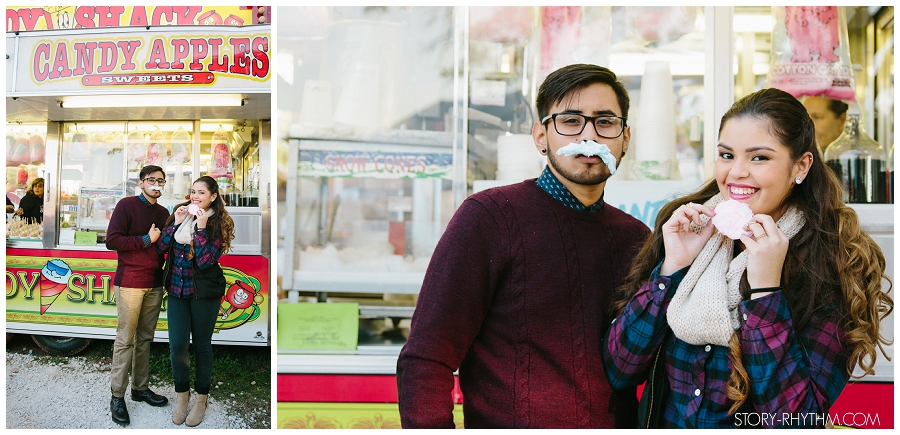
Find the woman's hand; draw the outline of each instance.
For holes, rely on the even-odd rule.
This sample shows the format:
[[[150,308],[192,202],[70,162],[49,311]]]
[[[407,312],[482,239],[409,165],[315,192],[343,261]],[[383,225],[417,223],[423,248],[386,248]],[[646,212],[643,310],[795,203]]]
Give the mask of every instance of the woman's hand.
[[[23,215],[24,213],[24,209],[20,207],[15,212],[16,215]]]
[[[715,212],[710,208],[700,204],[689,203],[678,208],[669,219],[661,228],[664,243],[665,259],[660,269],[660,275],[669,275],[692,264],[714,232],[714,227],[709,221],[698,234],[690,230],[690,223],[701,224],[701,213],[711,217],[715,216]]]
[[[175,210],[175,214],[174,212],[175,218],[174,223],[177,225],[181,224],[185,219],[189,213],[188,210],[187,206],[180,206],[179,208]]]
[[[196,223],[198,229],[203,229],[206,227],[209,216],[206,210],[200,208],[196,215]]]
[[[747,277],[751,289],[757,288],[776,287],[780,286],[781,274],[790,240],[778,227],[771,216],[762,214],[756,214],[748,225],[748,229],[755,235],[751,236],[742,236],[741,240],[748,252]],[[815,261],[813,258],[808,261]]]

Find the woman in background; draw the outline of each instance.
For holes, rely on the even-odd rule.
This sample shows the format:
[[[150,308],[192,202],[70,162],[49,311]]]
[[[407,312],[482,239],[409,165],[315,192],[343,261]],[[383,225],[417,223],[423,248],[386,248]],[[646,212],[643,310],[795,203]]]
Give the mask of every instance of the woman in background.
[[[14,214],[24,217],[27,223],[42,223],[43,217],[44,178],[35,178],[32,182],[24,197],[20,200],[19,207]]]
[[[177,398],[172,420],[177,425],[185,423],[189,426],[197,426],[202,420],[207,407],[213,358],[211,340],[225,288],[221,269],[218,264],[219,257],[230,250],[234,234],[234,223],[226,210],[216,180],[208,176],[202,176],[193,183],[188,202],[177,205],[166,223],[165,229],[157,243],[157,252],[168,253],[164,282],[168,298],[167,315],[169,331],[170,354]],[[194,388],[197,395],[193,406],[187,414],[190,395],[190,370],[189,345],[192,340],[195,359],[195,379]],[[223,282],[217,294],[202,293],[200,285],[209,274],[216,275]]]

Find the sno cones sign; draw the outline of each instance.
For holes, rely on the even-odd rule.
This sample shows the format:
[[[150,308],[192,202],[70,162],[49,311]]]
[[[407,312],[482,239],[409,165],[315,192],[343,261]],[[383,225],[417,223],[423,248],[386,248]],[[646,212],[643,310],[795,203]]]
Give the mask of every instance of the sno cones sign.
[[[41,269],[40,288],[40,301],[41,305],[40,312],[42,316],[50,306],[67,287],[69,278],[72,276],[72,270],[65,262],[59,259],[54,259],[47,262],[45,266]]]

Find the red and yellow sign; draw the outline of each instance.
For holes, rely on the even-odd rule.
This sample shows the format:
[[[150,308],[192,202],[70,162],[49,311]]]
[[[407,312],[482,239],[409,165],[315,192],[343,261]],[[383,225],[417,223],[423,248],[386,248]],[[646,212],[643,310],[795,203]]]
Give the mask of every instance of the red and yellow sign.
[[[240,26],[254,24],[254,12],[250,7],[242,6],[40,6],[34,7],[8,6],[6,10],[7,32],[42,30],[83,29],[109,27],[137,27],[175,25],[219,25]]]
[[[117,316],[113,283],[117,262],[115,252],[90,252],[32,249],[7,249],[6,282],[6,315],[7,329],[19,332],[40,331],[65,335],[67,331],[81,334],[104,335],[114,338]],[[222,256],[220,262],[226,278],[227,288],[222,300],[213,343],[267,345],[268,336],[269,260],[261,256]],[[167,329],[166,311],[167,301],[164,297],[159,321],[157,325],[157,337],[165,336]],[[90,328],[90,332],[79,328]]]

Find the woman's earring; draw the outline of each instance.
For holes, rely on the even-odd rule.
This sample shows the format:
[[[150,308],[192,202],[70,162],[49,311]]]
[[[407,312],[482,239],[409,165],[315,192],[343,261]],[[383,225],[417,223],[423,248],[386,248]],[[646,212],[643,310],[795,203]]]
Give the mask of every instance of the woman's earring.
[[[804,180],[799,176],[797,176],[794,181],[797,185],[802,184],[800,183]]]
[[[547,149],[545,148],[543,149],[541,149],[541,154],[547,154]]]

